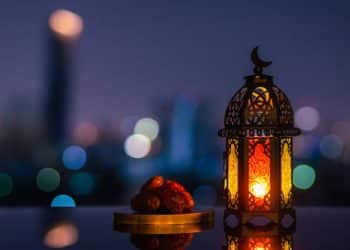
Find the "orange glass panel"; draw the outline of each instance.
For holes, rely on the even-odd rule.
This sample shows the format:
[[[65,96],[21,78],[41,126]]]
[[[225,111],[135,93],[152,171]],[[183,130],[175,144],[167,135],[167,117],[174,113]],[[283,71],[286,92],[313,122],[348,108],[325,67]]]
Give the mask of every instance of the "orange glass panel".
[[[271,238],[267,237],[258,237],[254,238],[250,238],[248,244],[249,248],[247,249],[252,250],[272,250],[272,242]]]
[[[249,139],[249,152],[250,150],[248,161],[249,175],[248,173],[249,197],[249,210],[253,210],[257,209],[262,210],[266,210],[270,209],[270,203],[269,201],[271,185],[270,174],[271,176],[270,163],[270,140],[266,138],[262,140],[254,139]]]

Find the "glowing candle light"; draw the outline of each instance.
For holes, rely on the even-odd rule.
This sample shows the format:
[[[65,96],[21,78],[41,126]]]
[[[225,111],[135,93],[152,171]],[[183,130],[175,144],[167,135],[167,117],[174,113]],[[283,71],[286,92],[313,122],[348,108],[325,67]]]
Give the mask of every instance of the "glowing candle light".
[[[253,184],[252,189],[252,193],[253,193],[255,197],[259,198],[263,198],[268,192],[267,183],[262,182],[258,182],[258,183]]]

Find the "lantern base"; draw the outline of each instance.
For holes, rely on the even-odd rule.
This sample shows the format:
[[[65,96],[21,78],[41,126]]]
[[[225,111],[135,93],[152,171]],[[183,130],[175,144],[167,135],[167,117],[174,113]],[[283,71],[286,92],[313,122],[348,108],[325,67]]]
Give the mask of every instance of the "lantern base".
[[[295,228],[296,224],[296,216],[295,209],[285,209],[278,211],[269,212],[255,211],[244,211],[228,209],[225,209],[224,214],[224,224],[227,226],[235,228],[235,227],[243,225],[248,225],[252,227],[262,227],[261,223],[256,223],[255,218],[263,218],[268,223],[263,223],[263,226],[279,225],[281,227],[287,229],[291,229]],[[234,226],[228,225],[229,223],[227,219],[231,216],[234,216],[238,222]]]

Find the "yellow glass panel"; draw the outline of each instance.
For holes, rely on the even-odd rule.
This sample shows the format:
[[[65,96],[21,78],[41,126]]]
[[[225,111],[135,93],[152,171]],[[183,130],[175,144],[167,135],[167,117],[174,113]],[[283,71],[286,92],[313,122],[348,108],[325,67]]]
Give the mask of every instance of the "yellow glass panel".
[[[238,241],[235,240],[233,236],[228,235],[226,241],[226,248],[224,249],[231,250],[238,250]]]
[[[282,250],[292,250],[291,242],[290,242],[286,240],[282,242]]]
[[[238,148],[238,141],[237,139],[233,139],[230,143],[230,149],[228,153],[228,157],[227,176],[227,184],[229,192],[229,198],[231,202],[227,203],[229,204],[229,208],[235,209],[234,208],[236,207],[230,207],[230,206],[234,205],[232,201],[234,201],[238,191],[238,157],[237,152]]]
[[[271,106],[272,107],[274,106],[273,103],[272,99],[268,90],[264,87],[260,86],[261,87],[257,87],[252,93],[252,95],[257,101],[258,106],[261,106],[261,104],[266,102],[266,104]],[[250,98],[248,101],[248,105],[251,105],[252,100]]]
[[[289,150],[289,146],[291,143],[291,138],[285,138],[281,140],[281,151],[282,149],[281,156],[281,184],[282,198],[285,205],[289,203],[291,188],[292,190],[292,166],[291,168],[292,162],[292,158],[291,154]]]

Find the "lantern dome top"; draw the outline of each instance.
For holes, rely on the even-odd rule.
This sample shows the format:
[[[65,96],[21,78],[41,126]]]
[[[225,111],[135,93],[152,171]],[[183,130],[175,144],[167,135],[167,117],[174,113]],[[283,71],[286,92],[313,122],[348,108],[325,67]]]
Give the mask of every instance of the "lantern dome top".
[[[255,47],[251,54],[251,59],[255,66],[253,75],[245,77],[246,83],[234,95],[230,101],[226,110],[224,123],[226,127],[219,131],[219,135],[223,137],[230,137],[254,135],[270,135],[291,136],[300,134],[300,130],[294,127],[293,110],[290,102],[284,92],[273,83],[273,77],[262,73],[263,68],[268,66],[273,62],[260,60],[257,51],[259,47]]]

